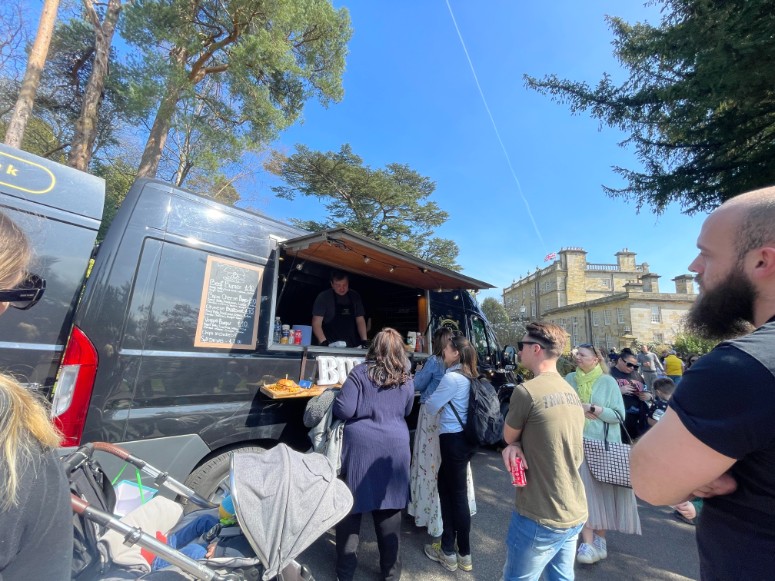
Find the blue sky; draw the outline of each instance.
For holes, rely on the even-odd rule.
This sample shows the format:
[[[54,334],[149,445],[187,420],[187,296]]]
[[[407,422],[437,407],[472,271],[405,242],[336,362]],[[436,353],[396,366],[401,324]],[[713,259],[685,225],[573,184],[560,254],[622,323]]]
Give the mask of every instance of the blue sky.
[[[605,71],[622,80],[626,76],[612,55],[612,35],[603,17],[609,14],[632,21],[658,22],[658,10],[636,1],[607,0],[523,2],[513,0],[449,1],[505,149],[538,228],[536,232],[479,93],[445,0],[394,0],[390,2],[359,0],[335,4],[349,7],[354,30],[344,79],[345,99],[326,109],[313,102],[306,107],[303,123],[288,129],[273,146],[292,152],[296,142],[327,152],[349,142],[367,164],[377,168],[391,162],[405,163],[437,182],[433,198],[451,217],[438,233],[459,243],[462,272],[499,287],[480,296],[499,296],[503,287],[544,263],[545,254],[571,245],[585,248],[589,262],[614,263],[617,250],[627,247],[659,274],[662,291],[674,290],[672,278],[685,272],[695,253],[695,243],[703,216],[685,217],[674,206],[658,217],[646,207],[637,215],[633,204],[606,196],[600,185],[623,185],[611,167],[639,168],[632,152],[617,146],[626,136],[583,114],[573,117],[568,108],[525,88],[522,74],[541,77],[548,74],[596,83]],[[275,199],[269,189],[273,178],[260,174],[242,194],[246,202],[277,218],[322,216],[322,207],[310,200],[291,202]]]

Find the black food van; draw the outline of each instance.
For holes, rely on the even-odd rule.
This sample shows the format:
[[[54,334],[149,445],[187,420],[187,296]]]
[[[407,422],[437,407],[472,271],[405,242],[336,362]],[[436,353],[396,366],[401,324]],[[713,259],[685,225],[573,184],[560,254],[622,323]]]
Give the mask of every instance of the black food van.
[[[230,452],[257,447],[264,448],[283,442],[303,451],[309,446],[302,420],[306,398],[271,399],[259,387],[285,377],[322,384],[339,383],[354,364],[363,359],[364,350],[278,343],[274,335],[274,319],[298,327],[310,326],[312,304],[318,293],[328,287],[332,268],[344,270],[364,301],[371,336],[385,326],[424,337],[424,350],[410,353],[415,362],[427,357],[432,334],[440,325],[456,328],[468,337],[478,351],[481,368],[501,390],[504,400],[510,396],[512,349],[505,360],[491,328],[469,291],[491,286],[421,260],[341,228],[312,234],[262,215],[224,205],[155,180],[139,179],[132,187],[92,260],[93,246],[102,211],[105,185],[98,178],[0,145],[0,163],[27,169],[0,182],[0,208],[25,229],[38,255],[31,269],[48,280],[46,294],[34,309],[5,314],[0,320],[0,364],[52,399],[52,412],[65,436],[65,447],[92,441],[116,442],[206,495],[213,495],[227,474]]]

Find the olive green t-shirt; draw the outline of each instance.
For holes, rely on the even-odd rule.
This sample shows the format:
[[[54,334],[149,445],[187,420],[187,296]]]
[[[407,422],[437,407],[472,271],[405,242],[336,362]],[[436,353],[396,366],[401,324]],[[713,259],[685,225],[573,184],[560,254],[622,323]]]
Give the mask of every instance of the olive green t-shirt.
[[[569,528],[584,522],[587,518],[587,502],[579,470],[583,457],[583,441],[584,415],[578,395],[558,373],[544,373],[516,387],[511,398],[506,423],[513,428],[522,430],[520,441],[528,467],[526,474],[526,486],[516,488],[516,511],[546,527]]]

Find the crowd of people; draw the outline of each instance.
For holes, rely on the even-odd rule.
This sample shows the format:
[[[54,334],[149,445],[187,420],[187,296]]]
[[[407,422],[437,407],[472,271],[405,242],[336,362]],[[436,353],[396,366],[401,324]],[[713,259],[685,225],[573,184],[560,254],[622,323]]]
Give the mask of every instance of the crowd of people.
[[[667,352],[663,361],[643,345],[638,352],[625,348],[614,357],[587,343],[574,349],[576,370],[562,377],[556,365],[566,346],[566,331],[551,323],[531,322],[518,345],[519,361],[533,376],[514,388],[503,432],[503,464],[508,472],[520,465],[527,473],[525,486],[517,486],[505,547],[503,579],[574,579],[574,563],[592,564],[609,556],[606,531],[642,534],[635,495],[653,504],[674,506],[677,517],[696,525],[702,580],[771,579],[775,566],[775,426],[771,420],[775,407],[775,187],[735,197],[715,210],[704,223],[698,243],[700,254],[689,268],[698,274],[701,292],[688,317],[689,329],[701,336],[725,340],[708,354],[683,364],[675,353]],[[336,527],[336,575],[342,581],[354,579],[362,516],[371,512],[377,538],[381,579],[394,580],[401,578],[400,527],[404,508],[438,540],[424,546],[425,555],[448,571],[472,571],[471,516],[476,510],[470,461],[477,448],[464,435],[472,380],[478,376],[476,351],[465,337],[442,328],[434,334],[433,354],[413,379],[401,334],[386,327],[371,340],[365,362],[353,368],[333,401],[333,416],[345,421],[340,474],[355,498],[351,512]],[[67,580],[72,548],[72,526],[67,482],[54,454],[60,436],[49,422],[45,406],[11,377],[0,375],[0,521],[4,530],[18,533],[0,535],[0,577]],[[29,243],[16,225],[0,213],[0,315],[10,306],[29,309],[41,294],[28,292]],[[605,482],[592,473],[583,440],[619,444],[624,440],[638,441],[632,449],[632,488]],[[413,457],[407,423],[417,389],[422,396]],[[358,327],[359,310],[330,297],[335,312],[347,312],[347,327]],[[332,339],[337,328],[326,323],[322,308],[315,334],[321,342]],[[346,282],[332,280],[333,295],[348,296]]]
[[[636,496],[653,503],[672,506],[677,519],[696,525],[702,580],[769,579],[775,569],[775,502],[775,429],[769,419],[775,408],[775,187],[736,197],[713,212],[703,226],[698,245],[701,252],[690,268],[698,274],[701,293],[689,315],[689,329],[708,339],[742,338],[722,342],[710,354],[683,361],[673,349],[659,357],[646,346],[604,354],[592,344],[578,345],[573,351],[576,369],[562,378],[556,365],[566,346],[566,332],[555,324],[530,323],[518,345],[519,361],[534,377],[515,387],[505,422],[503,460],[506,471],[519,465],[527,471],[526,486],[518,486],[506,540],[503,579],[574,579],[574,563],[592,564],[608,557],[607,531],[641,535]],[[476,356],[464,337],[436,335],[433,356],[415,379],[422,394],[422,406],[413,461],[400,478],[410,480],[409,509],[416,523],[438,533],[438,513],[441,517],[441,540],[425,546],[425,555],[449,571],[473,569],[470,524],[474,507],[469,462],[474,450],[462,435],[470,380],[476,373]],[[632,487],[608,483],[592,474],[583,440],[613,443],[632,442]],[[730,386],[741,386],[740,398],[728,398]]]

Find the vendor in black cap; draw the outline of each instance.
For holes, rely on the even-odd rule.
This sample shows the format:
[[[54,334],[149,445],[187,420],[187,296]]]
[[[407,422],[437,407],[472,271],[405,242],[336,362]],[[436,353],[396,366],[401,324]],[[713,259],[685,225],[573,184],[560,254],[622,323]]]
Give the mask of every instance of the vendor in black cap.
[[[324,290],[317,297],[312,308],[312,330],[319,344],[324,346],[340,341],[344,341],[347,347],[368,346],[366,325],[364,308],[359,294],[349,288],[349,279],[347,273],[335,269],[330,276],[331,289]]]

